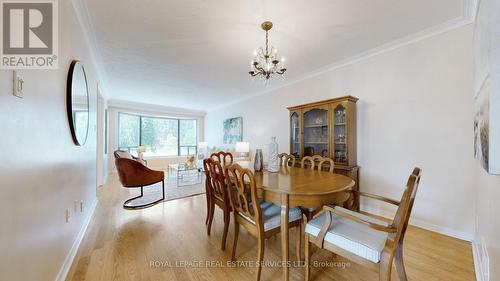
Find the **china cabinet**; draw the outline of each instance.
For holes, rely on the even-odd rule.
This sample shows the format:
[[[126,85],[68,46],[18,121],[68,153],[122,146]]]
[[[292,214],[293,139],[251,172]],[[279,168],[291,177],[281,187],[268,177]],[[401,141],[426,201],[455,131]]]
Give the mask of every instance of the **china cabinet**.
[[[357,166],[356,131],[356,105],[358,98],[351,96],[346,96],[337,98],[305,104],[289,107],[288,108],[290,115],[290,154],[294,155],[297,159],[296,163],[300,163],[300,159],[305,156],[319,155],[330,158],[335,161],[335,173],[347,175],[354,179],[356,183],[355,189],[359,190],[358,177],[359,167]],[[359,207],[359,201],[355,198],[352,203],[355,210]]]

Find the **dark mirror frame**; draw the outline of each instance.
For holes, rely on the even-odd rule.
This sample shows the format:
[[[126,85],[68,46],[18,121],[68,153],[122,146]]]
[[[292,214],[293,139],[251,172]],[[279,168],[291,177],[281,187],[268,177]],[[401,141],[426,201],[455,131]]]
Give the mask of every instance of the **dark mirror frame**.
[[[90,124],[90,118],[87,118],[87,123],[86,132],[84,140],[80,142],[77,137],[74,124],[73,115],[72,94],[73,78],[75,67],[80,64],[82,68],[84,76],[86,89],[87,107],[87,111],[90,117],[90,109],[88,83],[86,74],[85,69],[81,63],[81,62],[77,60],[73,60],[70,65],[67,80],[67,86],[66,91],[67,95],[66,102],[68,119],[71,133],[74,143],[78,146],[82,146],[85,144],[88,137],[88,133]]]

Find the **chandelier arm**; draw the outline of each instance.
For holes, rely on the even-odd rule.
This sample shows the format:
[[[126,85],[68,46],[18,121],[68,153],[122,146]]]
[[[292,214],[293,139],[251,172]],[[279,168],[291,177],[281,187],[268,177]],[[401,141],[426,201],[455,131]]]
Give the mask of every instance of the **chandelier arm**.
[[[256,67],[254,68],[260,72],[263,72],[265,70],[263,68],[258,65],[253,66]]]

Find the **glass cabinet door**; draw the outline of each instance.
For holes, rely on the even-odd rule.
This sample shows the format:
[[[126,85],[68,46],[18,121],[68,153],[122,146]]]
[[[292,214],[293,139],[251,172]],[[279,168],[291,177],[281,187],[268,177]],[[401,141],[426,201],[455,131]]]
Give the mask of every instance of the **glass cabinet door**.
[[[300,158],[301,156],[301,143],[300,134],[301,136],[300,127],[299,114],[295,111],[291,116],[291,146],[291,154],[295,156],[293,157]]]
[[[345,164],[347,163],[347,139],[346,132],[347,134],[346,125],[346,109],[343,105],[338,105],[334,110],[334,148],[335,146],[333,158],[336,163]]]
[[[324,109],[316,108],[308,111],[304,113],[303,117],[304,129],[304,156],[321,155],[328,158],[329,149],[328,145],[329,141],[328,110]]]

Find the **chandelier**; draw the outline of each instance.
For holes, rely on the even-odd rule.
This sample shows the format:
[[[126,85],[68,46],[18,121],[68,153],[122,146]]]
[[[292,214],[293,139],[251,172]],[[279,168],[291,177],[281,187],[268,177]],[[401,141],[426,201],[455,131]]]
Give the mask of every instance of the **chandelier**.
[[[266,79],[266,81],[276,74],[283,75],[287,70],[284,66],[285,59],[283,57],[279,58],[277,49],[272,46],[269,50],[269,39],[268,32],[273,26],[272,22],[266,21],[261,24],[261,28],[266,32],[266,36],[265,49],[261,47],[258,51],[254,51],[254,57],[251,61],[251,64],[249,74],[253,77],[258,76]]]

